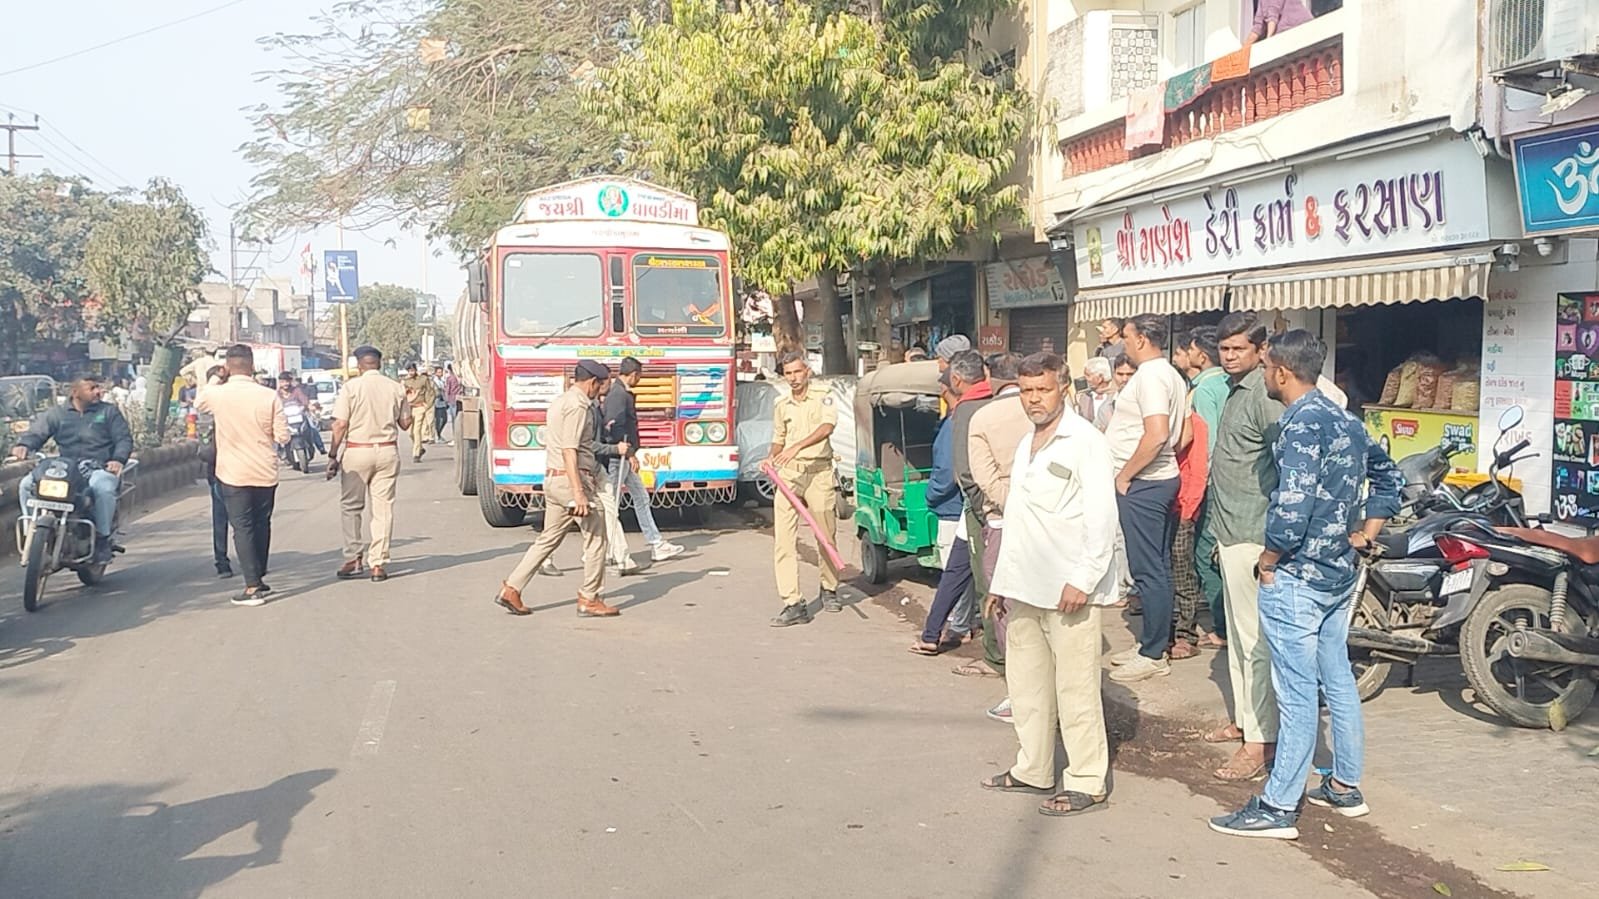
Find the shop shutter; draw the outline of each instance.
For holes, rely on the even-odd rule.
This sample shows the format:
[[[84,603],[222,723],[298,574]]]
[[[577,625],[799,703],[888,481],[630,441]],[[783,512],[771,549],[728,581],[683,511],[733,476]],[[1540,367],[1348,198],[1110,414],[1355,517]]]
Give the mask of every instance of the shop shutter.
[[[1043,307],[1013,309],[1008,312],[1009,322],[1009,350],[1025,355],[1039,351],[1045,340],[1052,342],[1054,352],[1064,354],[1067,342],[1068,320],[1067,306],[1047,306]]]

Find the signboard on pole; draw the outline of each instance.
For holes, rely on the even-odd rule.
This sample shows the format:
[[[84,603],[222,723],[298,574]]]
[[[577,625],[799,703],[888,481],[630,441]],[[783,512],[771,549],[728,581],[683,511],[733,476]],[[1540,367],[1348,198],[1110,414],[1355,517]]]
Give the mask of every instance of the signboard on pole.
[[[324,278],[326,301],[331,304],[352,304],[358,300],[359,288],[357,250],[326,250],[324,254]]]

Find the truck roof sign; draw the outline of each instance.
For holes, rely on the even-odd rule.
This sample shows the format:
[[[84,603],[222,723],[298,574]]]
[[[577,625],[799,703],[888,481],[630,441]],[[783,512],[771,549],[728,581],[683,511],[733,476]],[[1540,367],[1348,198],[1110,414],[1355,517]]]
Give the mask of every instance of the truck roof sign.
[[[515,223],[568,220],[637,221],[695,226],[699,224],[696,202],[689,196],[634,179],[595,177],[568,182],[529,193],[520,204],[515,215]]]

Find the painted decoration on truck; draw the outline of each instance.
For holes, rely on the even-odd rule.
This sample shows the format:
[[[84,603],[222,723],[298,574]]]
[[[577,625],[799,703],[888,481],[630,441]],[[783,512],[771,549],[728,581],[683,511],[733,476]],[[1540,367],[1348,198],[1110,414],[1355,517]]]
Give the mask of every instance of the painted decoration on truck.
[[[695,226],[699,224],[697,203],[689,196],[634,179],[599,177],[566,182],[526,194],[516,213],[515,222],[530,222],[591,219],[597,220],[636,221]]]

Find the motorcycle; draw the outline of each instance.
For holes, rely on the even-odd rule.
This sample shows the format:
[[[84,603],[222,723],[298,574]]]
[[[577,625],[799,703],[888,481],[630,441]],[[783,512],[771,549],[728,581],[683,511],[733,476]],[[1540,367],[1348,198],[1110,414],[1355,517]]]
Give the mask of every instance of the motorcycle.
[[[87,489],[89,472],[76,460],[56,456],[41,458],[33,470],[34,498],[26,504],[26,511],[17,519],[16,534],[21,564],[25,568],[23,602],[26,612],[37,611],[49,577],[62,569],[72,569],[84,585],[92,586],[102,581],[109,563],[95,560],[95,527],[90,513],[92,501]],[[119,477],[119,498],[112,528],[113,539],[120,529],[122,514],[135,487],[133,477],[138,461],[128,461]],[[113,554],[125,552],[125,547],[113,544]]]
[[[309,429],[316,427],[311,421],[304,406],[298,402],[285,402],[283,406],[284,415],[290,434],[290,440],[285,450],[286,457],[292,468],[303,473],[309,473],[312,454],[312,442],[309,435]]]
[[[1446,436],[1438,445],[1427,451],[1410,455],[1398,460],[1396,464],[1405,481],[1401,493],[1401,508],[1394,520],[1402,522],[1416,521],[1430,512],[1443,508],[1461,508],[1461,497],[1456,489],[1444,484],[1444,479],[1452,469],[1452,459],[1470,448],[1468,444]]]
[[[1487,483],[1457,496],[1441,491],[1432,495],[1431,511],[1409,527],[1386,531],[1361,556],[1352,607],[1348,646],[1361,700],[1373,699],[1388,682],[1394,663],[1406,665],[1410,674],[1421,657],[1458,654],[1459,631],[1471,608],[1468,574],[1458,571],[1445,550],[1448,536],[1458,530],[1526,526],[1523,498],[1500,479],[1500,471],[1533,456],[1523,454],[1530,442],[1523,440],[1508,449],[1496,449]],[[1521,407],[1511,407],[1500,419],[1501,439],[1523,419]]]

